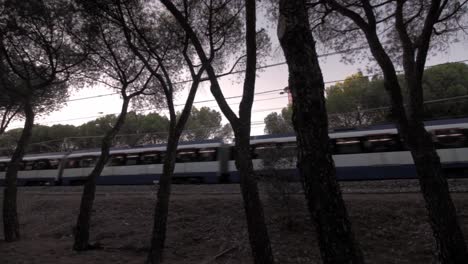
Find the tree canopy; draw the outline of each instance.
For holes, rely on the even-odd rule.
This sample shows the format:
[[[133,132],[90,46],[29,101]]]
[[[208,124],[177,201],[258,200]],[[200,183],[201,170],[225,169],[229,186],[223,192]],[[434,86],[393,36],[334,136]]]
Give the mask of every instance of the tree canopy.
[[[115,122],[118,116],[114,114],[109,114],[78,126],[57,124],[52,126],[40,125],[35,125],[32,132],[31,146],[29,151],[33,152],[60,151],[66,147],[71,149],[94,148],[99,146],[99,138],[109,130]],[[169,124],[169,120],[166,116],[155,113],[142,114],[132,111],[127,114],[127,119],[125,123],[114,141],[114,145],[119,146],[129,146],[164,143],[166,143]],[[218,111],[205,107],[198,108],[193,107],[188,123],[182,135],[182,140],[187,141],[203,140],[217,138],[230,138],[232,135],[232,130],[229,125],[222,125],[221,115]],[[0,138],[0,150],[4,150],[6,153],[14,147],[22,131],[21,127],[7,131]],[[67,146],[63,146],[65,137]]]
[[[199,109],[193,107],[189,118],[186,127],[187,131],[184,136],[184,139],[190,141],[212,138],[216,137],[216,134],[222,129],[221,120],[222,118],[220,113],[207,107],[202,107]]]
[[[265,125],[264,132],[267,134],[276,134],[291,133],[295,130],[293,130],[292,121],[292,110],[291,105],[287,107],[283,108],[280,114],[279,114],[275,112],[271,113],[264,118]]]
[[[327,107],[331,127],[354,127],[391,121],[389,115],[389,100],[385,93],[382,77],[365,77],[361,71],[348,77],[344,81],[328,87],[326,91]],[[423,78],[423,84],[425,104],[425,119],[453,118],[468,116],[468,106],[466,102],[468,94],[468,65],[464,63],[447,63],[431,67],[425,70]],[[272,134],[288,133],[293,132],[291,121],[292,110],[288,107],[282,109],[281,114],[271,112],[265,119],[265,133]],[[405,83],[402,76],[398,76],[404,91],[404,100],[408,101]]]

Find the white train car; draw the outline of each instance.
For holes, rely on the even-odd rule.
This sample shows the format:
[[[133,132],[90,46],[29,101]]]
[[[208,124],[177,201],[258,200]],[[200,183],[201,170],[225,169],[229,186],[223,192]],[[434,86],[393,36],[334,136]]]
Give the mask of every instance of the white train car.
[[[97,181],[98,184],[152,184],[158,181],[162,173],[164,156],[166,148],[165,145],[156,145],[137,148],[117,149],[110,150],[111,157]],[[219,164],[217,155],[218,149],[222,144],[220,141],[212,141],[203,143],[188,143],[179,145],[176,157],[176,162],[174,172],[174,182],[204,182],[210,183],[218,181]],[[75,185],[83,183],[91,172],[100,154],[100,151],[75,152],[66,157],[66,164],[62,176],[58,181],[65,185]]]
[[[25,156],[21,165],[18,175],[18,185],[47,185],[51,184],[66,185],[79,185],[84,183],[91,172],[100,154],[100,150],[79,151],[68,153],[42,154]],[[97,181],[98,184],[116,185],[121,184],[153,184],[158,181],[162,173],[163,163],[166,148],[165,144],[132,148],[115,148],[110,151],[111,156],[109,160]],[[173,182],[191,182],[217,183],[221,177],[220,159],[222,142],[217,140],[207,140],[209,141],[183,143],[178,146]],[[11,159],[3,156],[0,160],[0,183],[3,183],[7,164]]]
[[[18,176],[17,185],[54,185],[56,181],[59,172],[60,164],[62,160],[66,153],[48,153],[46,154],[26,155],[20,165],[20,169],[18,172]],[[6,171],[10,157],[0,157],[0,183],[4,182]]]
[[[339,180],[364,180],[417,178],[413,160],[393,125],[379,125],[366,128],[330,132],[330,142]],[[216,140],[183,143],[178,146],[173,182],[217,183],[222,182],[239,182],[239,175],[234,162],[235,151],[232,145],[226,145]],[[18,185],[58,184],[63,185],[73,185],[82,184],[93,168],[96,161],[100,154],[100,149],[67,153],[57,153],[26,155],[20,167],[18,178]],[[145,147],[112,149],[110,158],[97,182],[99,184],[153,184],[161,177],[166,145],[143,146]],[[445,172],[448,177],[468,177],[468,118],[431,121],[425,123],[427,129],[432,135]],[[297,145],[295,135],[268,135],[251,138],[251,147],[254,169],[260,174],[265,174],[263,159],[275,151],[282,153],[288,153],[293,162],[279,170],[294,178],[298,175],[294,160]],[[4,181],[6,167],[10,159],[4,156],[0,161],[0,184]]]
[[[416,178],[416,172],[412,156],[400,138],[394,125],[379,125],[361,129],[334,131],[329,134],[335,162],[338,180],[360,180],[397,179]],[[431,133],[447,177],[468,177],[468,117],[459,119],[430,121],[425,123],[427,130]],[[293,135],[280,137],[263,136],[255,138],[251,142],[254,156],[261,155],[261,152],[272,152],[267,149],[295,148],[297,139]],[[254,165],[257,170],[261,170],[261,159],[254,159]],[[289,170],[292,175],[297,173],[294,165],[283,170]]]

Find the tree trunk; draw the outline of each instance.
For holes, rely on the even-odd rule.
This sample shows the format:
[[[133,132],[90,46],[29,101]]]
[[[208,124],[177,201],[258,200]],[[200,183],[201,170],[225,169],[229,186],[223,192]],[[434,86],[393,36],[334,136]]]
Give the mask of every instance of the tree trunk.
[[[240,183],[243,200],[243,204],[246,215],[250,243],[251,245],[254,263],[259,264],[274,263],[272,251],[264,216],[263,208],[258,189],[256,176],[253,167],[250,148],[250,121],[248,126],[238,128],[235,134],[235,146],[236,152],[235,163],[240,175]]]
[[[28,101],[24,104],[25,122],[23,130],[6,172],[5,181],[6,186],[4,190],[3,211],[4,234],[6,242],[12,242],[20,239],[19,222],[17,214],[17,178],[19,167],[31,138],[35,115],[32,107]]]
[[[400,135],[404,140],[409,148],[414,161],[421,189],[429,215],[429,219],[437,246],[437,255],[441,263],[465,263],[468,258],[468,254],[464,237],[458,222],[455,208],[449,192],[447,181],[443,173],[440,159],[437,153],[430,134],[426,130],[422,121],[422,101],[418,100],[413,103],[412,98],[423,96],[417,92],[411,92],[410,97],[410,112],[408,116],[403,105],[403,100],[399,83],[398,82],[396,72],[390,60],[379,60],[378,58],[388,58],[382,48],[377,48],[377,37],[368,39],[372,51],[384,73],[384,85],[391,98],[392,106],[392,117],[396,122],[397,128]],[[422,90],[422,86],[417,88],[410,84],[415,80],[411,77],[407,79],[409,91],[416,89]]]
[[[246,70],[243,91],[243,96],[239,108],[239,122],[231,123],[235,134],[235,142],[236,154],[235,163],[240,175],[240,184],[244,208],[246,216],[249,237],[254,263],[259,264],[267,264],[274,263],[274,260],[263,210],[263,206],[259,195],[256,176],[253,167],[250,146],[251,113],[253,102],[255,89],[257,60],[256,33],[256,0],[245,0],[246,20],[246,49],[247,53]]]
[[[289,67],[289,87],[292,93],[293,101],[293,124],[297,135],[298,149],[298,166],[309,210],[318,233],[319,243],[323,263],[364,263],[363,257],[357,242],[354,237],[344,201],[336,179],[336,172],[329,143],[328,130],[328,124],[324,94],[324,83],[315,48],[315,42],[310,31],[305,1],[280,0],[280,15],[278,27],[278,36]]]
[[[124,103],[123,101],[121,112],[113,128],[107,132],[102,141],[101,146],[101,154],[94,168],[85,182],[80,206],[80,210],[76,225],[74,229],[74,242],[73,249],[79,251],[87,250],[94,248],[89,243],[89,233],[93,203],[95,198],[96,182],[97,179],[101,174],[110,156],[110,149],[112,145],[112,142],[118,132],[123,125],[125,121],[128,109],[130,98],[124,98]]]
[[[215,71],[209,60],[197,35],[188,23],[183,15],[171,1],[165,0],[160,1],[171,12],[190,38],[200,60],[206,70],[211,83],[211,93],[215,98],[221,110],[229,121],[236,134],[236,141],[241,140],[243,143],[236,143],[243,154],[236,162],[241,176],[241,185],[246,213],[250,240],[254,262],[265,264],[273,263],[273,258],[260,200],[253,172],[250,154],[250,118],[255,86],[256,58],[256,33],[255,0],[246,0],[246,24],[247,56],[246,79],[244,83],[244,94],[239,109],[239,119],[227,103],[219,85]],[[238,135],[244,139],[241,139],[237,139]]]
[[[405,111],[401,89],[393,63],[381,43],[376,28],[376,21],[367,23],[360,16],[334,1],[329,0],[328,3],[343,15],[353,20],[364,32],[372,54],[381,68],[384,76],[384,85],[391,99],[392,107],[392,116],[396,122],[399,133],[410,149],[416,168],[421,188],[429,214],[430,221],[438,248],[437,253],[439,260],[443,263],[466,263],[468,255],[463,235],[457,220],[456,211],[450,196],[448,186],[442,171],[441,163],[429,133],[425,129],[422,121],[423,113],[423,89],[421,83],[432,33],[434,25],[442,12],[439,12],[440,1],[431,1],[428,14],[421,34],[418,38],[418,46],[413,45],[406,30],[403,14],[403,8],[404,1],[397,1],[397,6],[395,18],[395,25],[399,35],[403,51],[403,64],[409,92],[409,114]],[[369,14],[374,11],[369,3],[364,2]]]
[[[429,215],[430,222],[437,247],[436,253],[440,263],[452,263],[461,264],[468,262],[468,255],[465,240],[458,221],[456,210],[450,195],[447,181],[443,173],[440,159],[433,144],[431,135],[425,129],[422,121],[413,121],[409,126],[405,137],[411,152],[416,168],[421,189]]]
[[[160,264],[163,260],[163,253],[165,242],[167,227],[167,221],[171,189],[171,185],[175,164],[178,141],[181,133],[177,134],[172,128],[168,138],[168,142],[166,150],[166,155],[163,166],[163,172],[160,178],[154,217],[153,229],[150,252],[148,253],[147,264]]]
[[[181,135],[190,115],[195,97],[204,68],[200,69],[198,73],[196,73],[190,65],[192,79],[192,84],[183,110],[178,119],[174,107],[172,89],[168,89],[168,87],[163,85],[165,87],[167,104],[169,109],[170,123],[169,133],[166,148],[166,157],[163,166],[163,172],[159,182],[159,187],[155,209],[153,228],[150,250],[146,262],[149,263],[161,263],[163,260],[163,256],[165,243],[165,239],[167,231],[167,221],[169,206],[172,179],[175,166],[178,143]],[[168,72],[164,72],[167,82],[172,85]],[[188,63],[189,61],[188,56],[184,55]]]

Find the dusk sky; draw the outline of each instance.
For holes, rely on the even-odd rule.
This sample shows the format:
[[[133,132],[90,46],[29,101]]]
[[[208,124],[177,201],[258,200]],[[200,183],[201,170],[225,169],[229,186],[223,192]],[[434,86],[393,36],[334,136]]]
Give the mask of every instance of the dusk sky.
[[[115,95],[68,102],[63,108],[46,116],[37,118],[37,123],[43,125],[66,124],[78,125],[95,119],[100,116],[119,112],[121,103],[119,95]],[[280,112],[288,103],[287,95],[276,91],[255,96],[253,108],[252,121],[252,135],[264,134],[264,117],[272,112]],[[361,69],[366,75],[366,67],[373,64],[373,62],[362,63],[352,65],[341,62],[341,55],[334,55],[320,59],[325,82],[341,80]],[[286,88],[288,75],[287,66],[283,65],[268,68],[258,72],[256,86],[256,93]],[[428,59],[427,66],[449,62],[468,60],[468,37],[462,37],[461,41],[450,45],[449,49]],[[222,78],[220,83],[226,97],[242,95],[243,75],[236,75]],[[110,89],[101,86],[91,87],[72,92],[69,100],[113,93]],[[283,62],[284,58],[275,35],[272,35],[272,57],[266,64]],[[213,99],[209,90],[209,83],[205,82],[199,89],[195,102]],[[216,101],[204,103],[195,103],[196,107],[208,106],[219,111]],[[240,98],[236,98],[228,101],[237,112]],[[181,92],[175,104],[183,103],[185,99],[185,93]],[[11,123],[10,129],[22,127],[22,122]],[[228,122],[223,116],[223,123]],[[165,113],[164,109],[158,112]],[[181,110],[182,106],[176,109]],[[274,29],[269,31],[274,33]],[[151,111],[141,111],[147,113]]]

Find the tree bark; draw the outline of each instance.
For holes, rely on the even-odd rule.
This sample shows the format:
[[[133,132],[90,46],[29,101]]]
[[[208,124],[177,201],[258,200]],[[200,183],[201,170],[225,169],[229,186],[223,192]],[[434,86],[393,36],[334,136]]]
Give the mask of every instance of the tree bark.
[[[256,33],[256,4],[255,0],[245,0],[246,18],[246,42],[247,58],[242,100],[239,107],[239,121],[231,125],[235,133],[236,165],[240,175],[240,184],[246,216],[249,238],[253,256],[254,263],[261,264],[274,263],[274,259],[263,210],[263,206],[259,195],[256,176],[253,167],[250,147],[251,113],[253,102],[255,89],[257,60]]]
[[[193,45],[202,64],[206,69],[208,77],[211,83],[211,91],[221,110],[229,121],[236,135],[236,150],[243,154],[242,157],[236,158],[236,164],[240,174],[241,180],[241,186],[249,233],[250,242],[255,264],[266,264],[273,263],[273,256],[263,213],[263,209],[258,192],[252,166],[250,152],[250,119],[255,86],[256,58],[256,15],[255,0],[246,0],[246,23],[247,33],[246,37],[247,45],[247,60],[246,75],[244,83],[243,97],[239,109],[239,119],[227,103],[222,92],[214,69],[209,60],[197,35],[182,14],[172,2],[168,0],[161,0],[161,2],[173,15],[189,37]]]
[[[253,169],[250,147],[250,121],[248,126],[240,127],[235,130],[235,148],[236,152],[235,163],[240,175],[240,183],[244,209],[246,214],[249,237],[253,255],[254,263],[259,264],[270,263],[274,263],[274,260],[264,215],[263,208],[258,189],[256,175]]]
[[[19,222],[17,212],[17,178],[19,167],[31,138],[35,115],[32,107],[28,100],[24,103],[25,122],[24,127],[16,148],[8,165],[5,177],[5,182],[3,206],[3,212],[4,234],[6,242],[12,242],[20,239]]]
[[[163,260],[163,253],[167,229],[167,221],[169,206],[172,179],[175,166],[176,155],[179,137],[180,137],[180,132],[177,136],[175,129],[171,129],[166,150],[166,155],[163,166],[163,172],[160,178],[154,217],[152,238],[150,251],[148,255],[147,262],[149,264],[160,264]]]
[[[280,0],[279,11],[278,37],[287,61],[289,72],[289,88],[292,92],[293,102],[293,124],[297,135],[298,149],[298,166],[309,210],[318,234],[321,256],[324,263],[364,263],[363,257],[357,242],[354,237],[344,201],[336,179],[336,173],[329,142],[327,117],[324,94],[324,84],[315,47],[315,42],[310,30],[306,4],[304,0]]]
[[[94,168],[87,178],[84,187],[80,206],[80,210],[76,225],[74,229],[74,241],[73,250],[80,251],[88,250],[94,248],[89,243],[89,233],[93,203],[95,198],[96,183],[97,179],[101,174],[110,156],[110,149],[112,145],[112,141],[115,137],[124,123],[126,118],[130,99],[128,96],[123,102],[120,114],[112,129],[108,131],[102,140],[101,147],[101,153]]]
[[[466,263],[468,259],[468,253],[465,240],[457,219],[456,210],[450,195],[447,181],[443,172],[441,163],[430,135],[426,130],[422,121],[424,116],[423,91],[422,81],[425,63],[430,42],[432,29],[437,20],[440,1],[432,1],[431,6],[425,21],[423,33],[420,37],[421,41],[417,49],[408,34],[404,21],[404,1],[397,1],[396,18],[395,26],[399,35],[403,48],[403,63],[405,79],[408,86],[409,95],[408,120],[408,129],[401,131],[410,149],[416,168],[421,189],[429,215],[430,222],[437,246],[436,252],[440,263]]]
[[[423,113],[423,98],[422,79],[433,28],[439,16],[440,1],[432,1],[418,44],[412,43],[407,31],[403,16],[403,7],[404,1],[397,1],[397,7],[395,17],[395,25],[399,35],[403,51],[403,64],[409,92],[409,114],[405,110],[400,86],[394,66],[380,41],[376,31],[376,22],[372,7],[368,2],[364,2],[363,8],[366,10],[367,22],[359,15],[339,4],[333,0],[329,0],[328,3],[343,15],[353,20],[363,31],[369,44],[371,52],[381,68],[384,76],[384,85],[391,98],[392,106],[392,116],[396,120],[398,131],[410,149],[416,168],[421,189],[429,214],[429,218],[437,246],[438,259],[443,263],[466,263],[468,255],[464,238],[458,222],[455,208],[449,192],[448,185],[442,170],[442,166],[430,135],[426,130],[422,121]]]
[[[430,222],[436,242],[436,252],[440,263],[452,263],[461,264],[468,262],[468,255],[465,240],[458,221],[456,210],[450,195],[447,181],[443,173],[440,159],[436,151],[430,134],[426,131],[422,122],[414,122],[411,124],[406,137],[416,168],[421,189],[429,215]]]
[[[158,264],[163,261],[163,257],[167,227],[167,219],[168,215],[172,180],[176,159],[177,149],[180,137],[189,118],[195,97],[204,68],[203,66],[196,74],[191,62],[185,54],[186,61],[189,62],[192,79],[192,84],[183,110],[178,119],[177,118],[173,103],[173,95],[165,84],[166,98],[168,105],[170,116],[170,125],[168,138],[168,142],[166,148],[166,158],[163,165],[163,171],[159,183],[159,187],[155,209],[153,228],[150,251],[149,251],[146,263],[151,264]],[[170,79],[169,75],[165,72],[167,83],[171,85]]]

